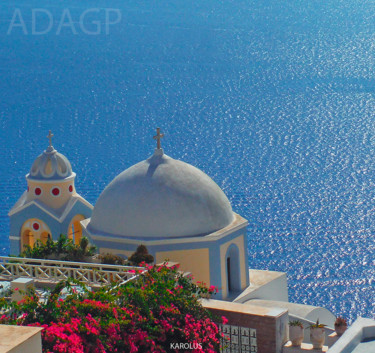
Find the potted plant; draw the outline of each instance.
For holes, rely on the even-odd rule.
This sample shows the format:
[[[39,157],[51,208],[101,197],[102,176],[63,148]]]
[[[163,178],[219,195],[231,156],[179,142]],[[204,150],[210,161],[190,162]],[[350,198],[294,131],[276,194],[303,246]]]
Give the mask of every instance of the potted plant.
[[[336,333],[338,337],[341,337],[346,330],[347,328],[347,323],[346,319],[345,319],[341,317],[337,317],[334,325]]]
[[[295,346],[300,347],[302,342],[304,338],[304,330],[302,322],[298,320],[294,320],[289,322],[289,338],[292,343],[292,346]]]
[[[316,323],[309,326],[310,330],[310,339],[313,346],[313,349],[322,349],[323,345],[325,341],[325,326],[327,325],[321,324],[320,324],[318,319]]]

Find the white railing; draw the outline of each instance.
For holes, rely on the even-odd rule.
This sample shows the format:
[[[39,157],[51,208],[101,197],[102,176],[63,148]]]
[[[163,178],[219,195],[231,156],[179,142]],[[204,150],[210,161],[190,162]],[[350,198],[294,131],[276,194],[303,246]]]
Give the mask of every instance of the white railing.
[[[69,278],[73,278],[90,286],[100,286],[109,284],[113,282],[122,283],[135,278],[139,272],[144,272],[145,268],[138,267],[111,265],[63,261],[25,258],[9,257],[0,256],[0,278],[11,281],[20,277],[32,278],[38,281],[55,283]]]

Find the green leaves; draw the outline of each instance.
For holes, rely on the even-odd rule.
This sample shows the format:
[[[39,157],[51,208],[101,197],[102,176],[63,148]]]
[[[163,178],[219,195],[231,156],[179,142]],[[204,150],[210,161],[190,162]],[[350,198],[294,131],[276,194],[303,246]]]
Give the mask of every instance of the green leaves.
[[[129,258],[129,261],[134,264],[137,265],[142,264],[140,263],[144,262],[148,264],[153,262],[154,260],[153,256],[148,253],[148,249],[143,245],[139,245],[136,250],[136,252],[132,254]]]
[[[327,325],[323,324],[321,324],[320,325],[319,320],[318,318],[315,324],[311,324],[309,327],[310,329],[319,328],[323,328]]]
[[[51,256],[64,260],[68,260],[72,261],[81,262],[85,260],[85,257],[89,257],[95,254],[97,249],[95,246],[91,246],[87,237],[82,237],[79,244],[74,244],[72,239],[68,239],[65,235],[61,234],[58,240],[54,241],[50,239],[47,240],[46,244],[44,244],[39,240],[37,240],[33,247],[25,246],[25,251],[19,255],[23,257],[41,259],[45,259]]]
[[[303,325],[301,321],[299,320],[293,320],[295,321],[290,321],[289,324],[289,326],[297,326],[303,328]]]

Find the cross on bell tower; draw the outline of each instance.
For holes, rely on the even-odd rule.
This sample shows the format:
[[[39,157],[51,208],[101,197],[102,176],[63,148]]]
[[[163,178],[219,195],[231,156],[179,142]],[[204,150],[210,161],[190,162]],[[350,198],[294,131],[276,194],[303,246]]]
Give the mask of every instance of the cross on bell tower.
[[[49,147],[52,147],[52,137],[55,135],[51,133],[51,130],[49,130],[49,133],[47,137],[49,140]]]
[[[157,149],[161,149],[161,140],[164,136],[165,135],[160,133],[160,128],[157,128],[157,134],[152,138],[156,140],[157,140]]]

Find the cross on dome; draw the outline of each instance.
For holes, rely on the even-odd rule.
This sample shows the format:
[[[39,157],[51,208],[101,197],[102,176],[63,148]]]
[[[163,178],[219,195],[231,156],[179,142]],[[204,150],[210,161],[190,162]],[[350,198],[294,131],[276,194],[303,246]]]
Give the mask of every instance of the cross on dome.
[[[157,128],[157,132],[156,136],[153,137],[153,139],[157,140],[157,149],[161,149],[161,140],[164,136],[164,134],[160,134],[160,128]]]
[[[47,137],[49,140],[49,146],[52,147],[52,137],[55,135],[51,133],[51,130],[49,130],[49,135],[48,133]]]

